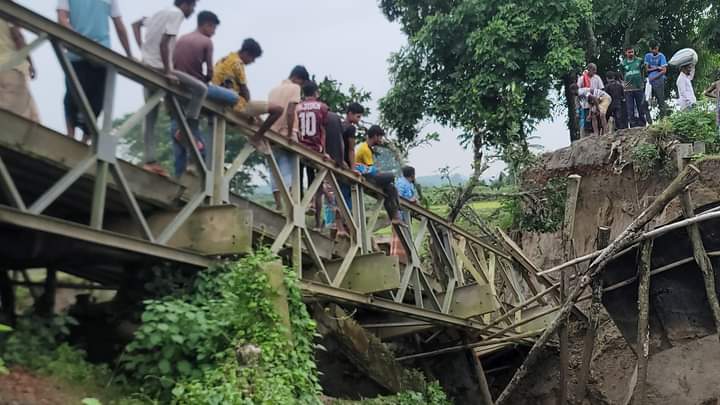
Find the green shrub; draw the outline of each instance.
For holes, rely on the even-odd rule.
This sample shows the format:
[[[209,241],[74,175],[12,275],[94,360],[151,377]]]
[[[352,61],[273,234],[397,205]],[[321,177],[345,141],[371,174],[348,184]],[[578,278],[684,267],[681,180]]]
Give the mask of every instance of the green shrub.
[[[505,229],[516,229],[524,231],[546,233],[558,231],[562,225],[564,218],[567,182],[567,178],[563,177],[550,178],[543,189],[536,193],[509,198],[503,201],[502,206],[504,213],[499,217],[502,219],[501,228],[504,224]]]
[[[143,379],[146,388],[164,400],[180,404],[317,404],[320,392],[313,354],[313,340],[315,325],[303,303],[295,272],[285,268],[285,284],[287,288],[292,332],[288,331],[274,307],[272,300],[277,294],[270,286],[268,276],[260,270],[261,264],[277,259],[266,251],[236,262],[220,264],[201,273],[191,291],[186,294],[146,302],[146,308],[142,317],[143,323],[134,340],[127,348],[123,363],[125,369],[137,378]],[[249,344],[257,346],[261,352],[257,365],[245,368],[236,361],[236,349]]]
[[[61,315],[48,318],[27,316],[19,318],[14,331],[0,340],[0,351],[8,365],[17,365],[34,370],[40,370],[46,367],[57,355],[54,350],[69,336],[69,327],[78,323],[72,317]]]
[[[452,403],[447,397],[437,382],[434,382],[427,385],[425,392],[416,392],[412,391],[400,393],[394,396],[386,397],[381,397],[373,399],[368,399],[361,401],[351,401],[337,400],[330,405],[421,405],[451,405]]]
[[[2,357],[1,355],[0,357],[0,375],[3,375],[8,374],[9,370],[8,370]],[[8,326],[1,324],[0,325],[0,333],[6,333],[12,331],[12,330],[13,329]]]
[[[686,111],[678,111],[667,117],[652,125],[651,130],[658,138],[658,140],[664,140],[675,139],[684,143],[692,143],[698,141],[705,142],[708,152],[713,153],[720,152],[720,138],[718,138],[718,130],[716,122],[715,103],[701,102],[696,105],[692,110]]]

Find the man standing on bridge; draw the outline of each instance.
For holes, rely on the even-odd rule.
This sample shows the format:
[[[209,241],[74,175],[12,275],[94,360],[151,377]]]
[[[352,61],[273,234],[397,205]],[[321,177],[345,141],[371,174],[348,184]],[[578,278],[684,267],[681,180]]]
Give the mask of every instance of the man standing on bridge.
[[[0,109],[5,109],[36,122],[39,120],[36,104],[30,92],[28,81],[28,77],[35,79],[35,72],[30,56],[15,66],[9,67],[7,70],[0,72]],[[13,58],[17,51],[25,47],[25,41],[20,29],[4,20],[0,19],[0,66]]]
[[[193,14],[196,6],[196,0],[174,0],[174,6],[161,10],[149,18],[143,18],[132,24],[135,38],[142,51],[143,62],[150,67],[164,74],[168,81],[173,84],[182,84],[191,94],[191,98],[185,109],[186,119],[191,130],[194,134],[199,126],[199,117],[204,99],[207,93],[207,88],[206,84],[189,74],[180,71],[174,70],[173,59],[176,41],[182,22]],[[157,138],[154,132],[160,106],[156,106],[147,114],[144,124],[144,150],[145,169],[167,177],[167,172],[158,164],[156,155],[157,143]],[[157,91],[146,87],[145,92],[146,99],[151,97]],[[144,42],[141,31],[142,27],[146,27],[147,31]]]
[[[133,57],[126,29],[121,16],[117,0],[59,0],[57,8],[58,23],[77,32],[106,47],[111,48],[109,26],[109,20],[112,19],[119,39],[128,57]],[[94,113],[96,119],[100,114],[103,108],[107,70],[105,66],[86,59],[70,52],[68,56],[82,88]],[[88,142],[90,134],[86,119],[80,111],[77,100],[72,94],[70,81],[66,79],[67,91],[64,102],[67,131],[68,136],[75,138],[75,128],[79,127],[83,132],[83,140]]]
[[[279,119],[272,125],[271,129],[276,133],[286,137],[289,141],[298,142],[298,129],[296,110],[297,104],[301,103],[301,87],[305,82],[309,80],[309,74],[306,68],[301,65],[297,65],[292,70],[288,78],[284,80],[269,92],[268,99],[268,103],[280,106],[284,109],[284,119]],[[287,187],[291,187],[293,174],[292,157],[292,153],[280,147],[273,147],[273,153],[283,181]],[[278,210],[282,209],[281,186],[277,180],[271,175],[271,183],[274,199]]]

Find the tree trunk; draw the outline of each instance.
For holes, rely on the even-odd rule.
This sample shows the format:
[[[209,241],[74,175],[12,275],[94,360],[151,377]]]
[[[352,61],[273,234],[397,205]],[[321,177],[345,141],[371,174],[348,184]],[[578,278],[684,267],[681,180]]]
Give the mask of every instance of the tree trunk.
[[[573,142],[580,139],[580,131],[577,113],[575,97],[570,91],[570,86],[575,83],[576,79],[574,73],[569,73],[563,78],[564,86],[564,93],[566,106],[568,114],[568,120],[567,124],[569,131],[570,141]]]
[[[469,199],[473,197],[473,192],[480,182],[480,177],[487,168],[483,158],[484,133],[480,130],[475,130],[473,138],[473,174],[462,188],[455,201],[450,208],[450,211],[448,215],[448,221],[454,223],[457,219],[462,209]]]

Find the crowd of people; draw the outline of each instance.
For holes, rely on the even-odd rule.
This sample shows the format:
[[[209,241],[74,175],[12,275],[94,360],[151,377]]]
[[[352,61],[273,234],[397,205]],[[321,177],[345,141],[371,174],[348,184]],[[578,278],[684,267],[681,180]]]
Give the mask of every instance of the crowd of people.
[[[581,136],[591,133],[597,135],[611,132],[616,129],[641,127],[652,124],[651,105],[653,99],[659,110],[658,119],[666,116],[669,111],[666,101],[666,82],[668,78],[668,60],[660,50],[660,45],[652,45],[642,60],[636,56],[634,47],[627,47],[619,65],[621,71],[606,72],[607,86],[598,74],[595,63],[590,63],[574,85],[570,85],[570,93],[575,96]],[[682,111],[692,109],[697,102],[692,83],[695,68],[693,63],[686,63],[680,66],[676,84],[678,98],[675,105]],[[710,96],[715,97],[717,92],[713,92]]]
[[[374,125],[367,129],[364,142],[356,146],[359,126],[365,112],[364,106],[351,102],[343,112],[330,111],[307,69],[300,64],[291,69],[290,75],[270,91],[266,102],[251,97],[246,68],[264,53],[259,43],[251,38],[245,39],[239,50],[231,52],[218,60],[214,57],[213,37],[222,22],[214,12],[204,11],[198,13],[196,30],[179,36],[182,24],[195,13],[196,0],[175,0],[170,6],[132,23],[132,33],[141,53],[141,63],[162,74],[168,82],[183,87],[191,97],[181,106],[185,122],[175,113],[171,114],[171,137],[174,154],[174,174],[177,178],[192,169],[189,141],[193,143],[204,158],[207,140],[201,130],[203,100],[210,99],[259,124],[258,129],[249,140],[258,152],[270,155],[270,146],[263,135],[269,130],[281,135],[332,162],[338,167],[356,172],[386,192],[384,203],[390,222],[400,225],[409,222],[409,216],[399,210],[399,189],[403,198],[415,202],[414,169],[407,166],[397,180],[394,172],[381,172],[375,162],[375,147],[382,144],[385,133],[381,127]],[[133,58],[131,45],[117,0],[59,0],[57,8],[58,23],[106,47],[110,47],[110,25],[111,21],[127,56]],[[107,67],[68,51],[67,55],[96,119],[102,112],[106,87]],[[340,196],[335,196],[331,184],[325,182],[314,198],[315,226],[333,228],[339,236],[348,233],[338,213],[339,197],[351,209],[352,204],[350,183],[340,181]],[[28,58],[27,62],[16,67],[11,75],[3,72],[0,80],[15,85],[13,94],[4,91],[1,97],[24,101],[27,118],[38,120],[37,111],[25,78],[34,76],[32,60]],[[157,160],[158,135],[156,125],[161,103],[155,103],[146,116],[143,125],[143,169],[165,176],[170,176]],[[90,142],[90,131],[68,80],[64,106],[68,136],[75,137],[75,130],[80,129],[84,142]],[[11,55],[25,45],[18,28],[3,21],[0,27],[0,55]],[[292,155],[282,147],[274,147],[272,151],[280,176],[287,187],[291,187],[293,178]],[[310,186],[316,177],[316,170],[310,165],[302,163],[301,174]],[[282,208],[280,183],[272,181],[273,192],[278,210]],[[145,100],[156,99],[159,89],[147,86],[144,91]],[[186,124],[193,136],[184,137],[181,129]]]

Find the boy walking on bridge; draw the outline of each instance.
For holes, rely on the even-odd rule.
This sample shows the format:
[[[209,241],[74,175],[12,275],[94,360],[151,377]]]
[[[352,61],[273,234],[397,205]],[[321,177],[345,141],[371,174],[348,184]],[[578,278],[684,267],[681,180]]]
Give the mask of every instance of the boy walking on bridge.
[[[119,39],[128,57],[133,57],[126,29],[122,19],[117,0],[59,0],[57,8],[58,23],[81,34],[109,49],[111,45],[110,40],[109,21],[112,20]],[[96,119],[100,114],[103,108],[107,70],[104,65],[95,63],[73,53],[69,53],[68,57],[76,73],[82,89],[86,96]],[[64,104],[68,136],[75,137],[75,128],[79,127],[83,132],[84,141],[88,141],[90,134],[85,118],[80,112],[78,104],[72,94],[70,81],[66,79],[67,89]]]

